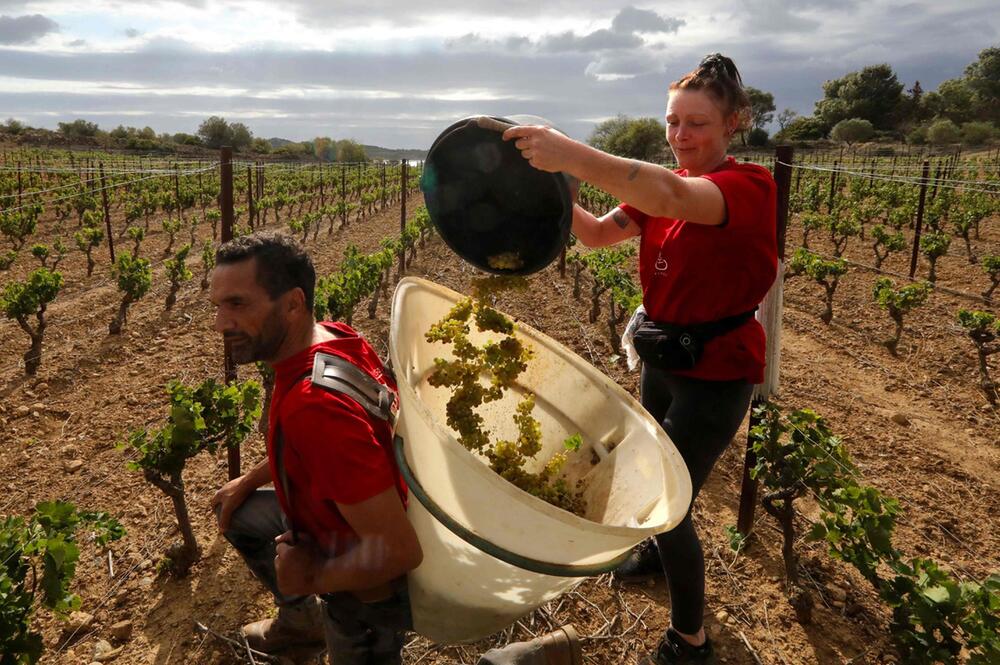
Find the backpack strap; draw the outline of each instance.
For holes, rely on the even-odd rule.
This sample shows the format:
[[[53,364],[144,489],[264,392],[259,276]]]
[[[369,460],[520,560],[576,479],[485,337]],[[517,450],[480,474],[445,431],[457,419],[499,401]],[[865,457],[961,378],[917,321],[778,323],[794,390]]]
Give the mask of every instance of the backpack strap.
[[[312,384],[332,392],[339,392],[353,399],[373,417],[388,422],[393,430],[398,416],[398,397],[394,391],[384,384],[376,380],[353,363],[337,355],[316,352],[311,377]]]

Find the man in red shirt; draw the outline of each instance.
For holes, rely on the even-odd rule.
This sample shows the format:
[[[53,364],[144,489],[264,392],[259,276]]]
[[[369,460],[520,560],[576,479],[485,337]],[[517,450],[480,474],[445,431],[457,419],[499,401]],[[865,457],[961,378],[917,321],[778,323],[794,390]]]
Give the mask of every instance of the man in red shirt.
[[[393,394],[395,387],[371,346],[347,325],[313,321],[314,268],[307,254],[293,240],[279,235],[259,234],[235,239],[219,249],[209,297],[216,308],[215,327],[229,343],[236,363],[266,362],[275,369],[275,386],[269,414],[268,457],[242,476],[225,484],[212,499],[221,530],[275,597],[278,616],[243,627],[250,647],[268,653],[328,648],[335,664],[399,663],[403,634],[411,626],[404,574],[421,564],[422,550],[405,513],[406,490],[392,456],[392,422],[372,417],[360,403],[341,392],[327,390],[312,381],[316,353],[345,360]],[[275,489],[262,489],[273,481]]]
[[[357,399],[342,391],[325,389],[323,367],[339,359],[349,362],[368,388],[383,389],[382,396],[395,396],[395,384],[370,345],[346,324],[313,321],[314,266],[306,253],[293,239],[273,234],[257,234],[232,240],[218,249],[209,297],[216,308],[215,329],[224,335],[236,363],[267,362],[276,372],[268,423],[267,458],[242,476],[225,484],[212,498],[221,531],[274,596],[278,615],[243,627],[248,646],[263,653],[308,656],[327,648],[333,665],[390,665],[400,663],[404,633],[412,627],[405,575],[421,563],[422,549],[405,513],[406,491],[392,453],[392,418],[382,418],[359,390]],[[514,643],[482,655],[479,665],[581,665],[582,655],[575,631],[569,625],[527,642]]]

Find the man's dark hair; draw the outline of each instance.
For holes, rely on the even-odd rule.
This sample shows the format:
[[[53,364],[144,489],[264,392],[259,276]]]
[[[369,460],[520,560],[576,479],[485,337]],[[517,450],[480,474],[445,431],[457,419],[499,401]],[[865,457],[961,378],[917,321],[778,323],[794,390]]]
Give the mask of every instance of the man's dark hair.
[[[256,258],[256,279],[258,284],[265,289],[272,300],[296,287],[303,289],[307,308],[311,311],[313,307],[315,283],[315,271],[312,261],[303,247],[293,239],[287,236],[271,232],[261,232],[235,238],[221,245],[216,253],[216,263],[220,265],[234,264],[252,258]]]

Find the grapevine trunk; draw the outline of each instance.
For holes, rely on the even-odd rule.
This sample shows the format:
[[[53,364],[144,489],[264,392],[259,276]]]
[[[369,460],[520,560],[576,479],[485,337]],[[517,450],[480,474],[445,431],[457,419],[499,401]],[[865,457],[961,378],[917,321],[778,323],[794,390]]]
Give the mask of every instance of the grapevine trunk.
[[[184,493],[183,481],[180,473],[172,474],[169,480],[163,478],[147,471],[145,478],[160,489],[171,499],[182,537],[182,546],[170,549],[171,568],[177,575],[182,577],[186,575],[192,566],[200,557],[199,547],[195,538],[189,516]]]
[[[126,297],[122,300],[117,313],[109,325],[109,333],[113,335],[117,335],[121,333],[123,327],[126,321],[128,308],[132,300]]]

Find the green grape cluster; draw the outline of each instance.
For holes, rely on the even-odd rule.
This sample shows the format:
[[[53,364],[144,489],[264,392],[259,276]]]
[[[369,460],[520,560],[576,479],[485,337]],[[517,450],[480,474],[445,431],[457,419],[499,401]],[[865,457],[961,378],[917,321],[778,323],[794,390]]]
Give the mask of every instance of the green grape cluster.
[[[425,335],[426,341],[452,344],[454,360],[434,359],[435,368],[429,379],[430,386],[451,388],[452,394],[446,406],[446,421],[459,435],[459,442],[467,449],[485,454],[492,470],[519,488],[556,506],[578,514],[583,514],[583,502],[558,475],[566,461],[566,452],[555,455],[538,474],[526,471],[523,465],[541,451],[541,426],[532,414],[535,404],[535,395],[526,392],[516,407],[513,417],[518,433],[517,439],[492,442],[484,426],[486,421],[475,411],[482,404],[499,400],[526,368],[533,355],[532,350],[515,337],[513,322],[490,305],[486,300],[505,288],[523,286],[524,279],[492,278],[476,282],[473,297],[459,300],[444,318],[432,325]],[[497,341],[488,341],[480,347],[469,341],[472,320],[479,332],[494,332],[505,336]],[[565,447],[569,450],[579,449],[580,436],[576,435],[567,440]],[[488,384],[480,379],[488,376]]]

